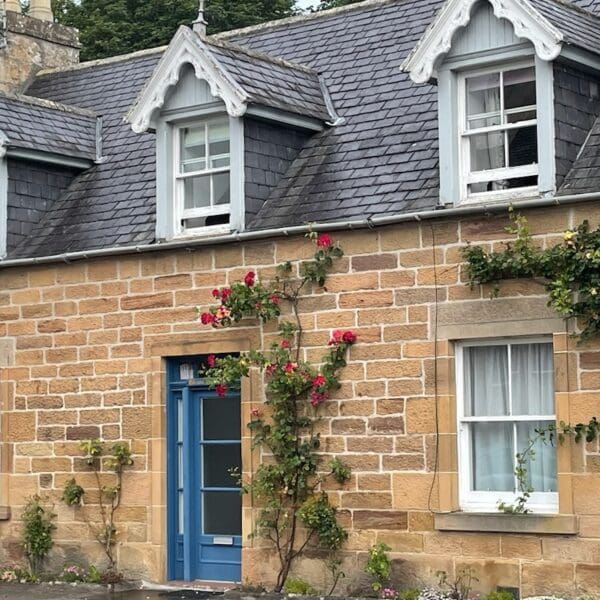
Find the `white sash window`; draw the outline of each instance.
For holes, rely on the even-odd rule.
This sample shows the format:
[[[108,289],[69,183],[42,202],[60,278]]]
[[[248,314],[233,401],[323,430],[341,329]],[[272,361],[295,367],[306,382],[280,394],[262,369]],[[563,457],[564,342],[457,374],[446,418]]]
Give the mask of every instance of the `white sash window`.
[[[542,429],[555,422],[553,347],[549,339],[539,338],[462,343],[457,348],[457,401],[459,449],[460,504],[464,511],[497,512],[499,502],[513,504],[520,493],[515,472],[517,453],[522,453],[535,436],[535,429]],[[554,513],[558,510],[556,447],[538,440],[534,446],[535,457],[526,463],[528,482],[534,490],[526,507],[534,512]]]

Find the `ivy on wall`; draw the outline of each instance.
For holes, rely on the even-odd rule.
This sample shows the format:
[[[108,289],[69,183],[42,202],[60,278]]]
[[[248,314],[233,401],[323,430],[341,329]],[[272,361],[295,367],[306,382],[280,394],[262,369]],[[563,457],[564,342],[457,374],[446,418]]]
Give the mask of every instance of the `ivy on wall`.
[[[549,295],[549,303],[564,319],[577,318],[580,325],[580,339],[585,340],[600,333],[600,227],[592,231],[587,220],[572,230],[564,231],[562,242],[546,248],[539,248],[532,239],[526,218],[510,210],[511,225],[506,230],[517,237],[501,251],[489,251],[480,246],[468,245],[463,251],[467,266],[467,273],[471,285],[495,283],[494,291],[498,291],[498,283],[503,279],[526,278],[542,278]]]

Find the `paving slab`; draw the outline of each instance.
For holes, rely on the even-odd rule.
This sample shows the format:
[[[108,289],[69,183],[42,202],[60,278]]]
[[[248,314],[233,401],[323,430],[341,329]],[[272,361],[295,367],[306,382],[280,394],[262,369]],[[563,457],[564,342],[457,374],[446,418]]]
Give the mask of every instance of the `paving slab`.
[[[191,590],[171,591],[129,590],[111,593],[105,588],[98,586],[79,584],[75,586],[66,584],[34,584],[0,583],[0,600],[204,600],[220,595],[211,592]]]

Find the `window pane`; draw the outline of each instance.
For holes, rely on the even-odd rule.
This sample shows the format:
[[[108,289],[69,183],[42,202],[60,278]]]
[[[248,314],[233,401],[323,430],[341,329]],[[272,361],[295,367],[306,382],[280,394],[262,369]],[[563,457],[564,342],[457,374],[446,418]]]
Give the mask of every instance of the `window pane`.
[[[230,173],[226,172],[213,175],[213,204],[215,205],[230,204]]]
[[[494,116],[482,118],[478,117],[469,117],[468,124],[468,129],[476,129],[495,126],[500,125],[501,121],[500,114]]]
[[[512,112],[506,115],[505,116],[505,123],[516,123],[524,121],[532,120],[536,119],[537,115],[536,110],[529,110],[527,111],[522,111]]]
[[[557,492],[557,478],[556,447],[548,443],[538,440],[534,446],[534,455],[533,460],[528,460],[525,467],[527,469],[528,483],[536,492]],[[531,441],[536,438],[535,429],[542,429],[548,426],[551,422],[543,421],[538,422],[520,423],[517,424],[517,446],[518,452],[523,453],[528,447]]]
[[[203,440],[239,440],[241,436],[241,409],[239,397],[233,396],[203,399]]]
[[[511,361],[512,397],[513,415],[554,415],[554,380],[553,351],[551,343],[536,343],[534,344],[516,344],[511,347]]]
[[[214,168],[229,166],[229,155],[230,151],[229,136],[229,127],[228,122],[224,121],[224,122],[213,123],[209,125],[209,152],[211,159],[211,167]]]
[[[531,126],[517,129],[513,129],[508,131],[509,166],[515,166],[536,164],[538,159],[537,146],[537,126]]]
[[[504,167],[504,133],[499,132],[474,135],[469,137],[470,149],[471,171],[479,171]]]
[[[241,535],[241,495],[237,492],[203,492],[204,516],[204,529],[203,533],[215,535]]]
[[[204,208],[210,206],[210,176],[200,176],[196,177],[189,177],[184,180],[184,209]]]
[[[476,491],[514,491],[514,462],[513,429],[512,423],[475,423],[471,425],[472,443],[472,456],[473,474],[472,489]]]
[[[508,415],[508,359],[507,346],[482,346],[465,348],[464,372],[465,388],[465,415],[470,416],[503,416]]]
[[[466,79],[467,116],[495,113],[499,114],[500,108],[500,84],[499,73],[494,73],[475,77],[470,77]]]
[[[536,105],[535,70],[533,66],[528,68],[509,71],[504,73],[504,108],[509,109],[524,106]]]
[[[185,128],[181,130],[181,172],[190,172],[202,170],[206,169],[205,127]]]
[[[237,479],[230,474],[230,470],[234,468],[241,470],[241,448],[240,444],[211,444],[203,446],[203,466],[204,486],[211,487],[237,487]]]

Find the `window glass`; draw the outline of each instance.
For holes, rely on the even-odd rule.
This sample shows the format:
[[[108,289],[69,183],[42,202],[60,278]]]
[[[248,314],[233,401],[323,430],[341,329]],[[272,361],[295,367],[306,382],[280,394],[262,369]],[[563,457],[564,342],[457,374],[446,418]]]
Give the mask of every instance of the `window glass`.
[[[210,176],[199,176],[184,179],[184,208],[188,209],[209,207],[211,204],[211,180]]]
[[[179,139],[179,167],[176,176],[176,185],[179,211],[177,218],[180,230],[188,230],[219,225],[225,225],[229,223],[231,197],[230,168],[230,135],[228,119],[208,120],[203,123],[178,129]]]
[[[464,451],[459,468],[469,474],[467,501],[488,502],[493,510],[501,498],[511,503],[511,495],[518,492],[515,471],[517,465],[516,454],[525,452],[536,436],[536,431],[555,423],[553,350],[550,341],[516,341],[505,343],[495,343],[465,346],[462,351],[463,382],[460,433]],[[536,493],[555,494],[557,489],[556,449],[552,444],[537,440],[534,449],[534,458],[526,465],[530,485]],[[478,495],[474,501],[468,494],[484,494],[484,501]]]
[[[463,132],[464,140],[462,147],[467,159],[466,190],[468,194],[475,194],[538,186],[538,154],[535,67],[526,68],[510,69],[468,77],[464,79],[465,91],[466,120]],[[489,171],[489,179],[482,180],[481,173]]]
[[[186,128],[182,129],[181,140],[181,172],[187,173],[190,172],[201,171],[206,168],[206,156],[205,127],[195,127],[193,128]]]

